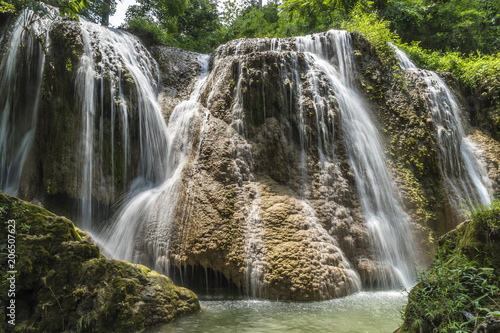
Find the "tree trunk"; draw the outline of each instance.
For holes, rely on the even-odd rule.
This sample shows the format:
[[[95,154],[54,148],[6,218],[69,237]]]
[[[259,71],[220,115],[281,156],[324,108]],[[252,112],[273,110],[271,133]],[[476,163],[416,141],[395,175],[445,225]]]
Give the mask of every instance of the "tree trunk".
[[[106,26],[110,25],[109,24],[109,20],[111,4],[111,0],[104,0],[103,10],[102,15],[101,25]]]

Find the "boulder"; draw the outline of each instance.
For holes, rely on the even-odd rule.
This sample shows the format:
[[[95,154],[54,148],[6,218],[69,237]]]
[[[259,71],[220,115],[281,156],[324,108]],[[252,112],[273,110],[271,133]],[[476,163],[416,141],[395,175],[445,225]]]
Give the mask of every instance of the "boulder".
[[[2,277],[3,281],[12,275],[7,271],[15,270],[15,297],[8,297],[8,293],[2,292],[1,318],[3,329],[19,332],[137,332],[146,328],[171,321],[181,315],[194,312],[200,309],[198,298],[191,290],[178,287],[168,278],[141,265],[137,265],[124,261],[106,259],[94,244],[89,234],[76,228],[71,221],[63,217],[57,216],[42,208],[0,193],[0,211],[2,223],[0,235],[2,247],[6,246],[8,237],[14,229],[16,259],[13,267],[6,267],[8,260],[2,260]],[[11,299],[15,299],[15,326],[7,325],[5,310]]]

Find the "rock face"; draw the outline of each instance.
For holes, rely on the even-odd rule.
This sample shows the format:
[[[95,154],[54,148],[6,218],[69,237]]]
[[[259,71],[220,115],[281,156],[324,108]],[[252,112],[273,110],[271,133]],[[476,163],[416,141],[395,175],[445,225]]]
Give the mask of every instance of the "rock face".
[[[267,40],[236,40],[217,49],[213,56],[213,68],[201,102],[210,113],[200,134],[200,142],[192,163],[185,168],[184,187],[181,196],[183,211],[174,222],[178,232],[171,244],[172,264],[178,266],[204,266],[220,272],[227,278],[251,294],[264,297],[300,300],[321,299],[341,296],[359,288],[353,275],[358,274],[362,285],[378,285],[385,274],[384,268],[377,260],[357,194],[352,168],[349,164],[335,100],[331,100],[332,117],[322,124],[314,105],[313,87],[307,76],[311,72],[303,54],[294,50],[293,40]],[[365,91],[389,142],[387,160],[402,192],[406,209],[414,219],[413,230],[421,249],[430,249],[431,234],[444,232],[452,227],[443,223],[452,220],[452,214],[441,180],[434,133],[425,104],[425,95],[421,87],[411,81],[411,73],[390,70],[380,61],[375,50],[359,35],[352,34],[352,40],[358,72],[353,74],[360,90]],[[322,141],[320,127],[326,123],[335,134],[330,141]],[[325,153],[334,153],[336,160],[322,161]],[[280,52],[273,51],[273,44],[280,42]]]
[[[2,244],[7,244],[7,226],[11,220],[15,221],[16,237],[16,255],[15,296],[16,312],[15,323],[14,332],[132,332],[163,323],[169,322],[180,315],[197,311],[200,307],[197,296],[188,289],[178,287],[168,278],[143,266],[117,260],[108,260],[103,257],[87,233],[74,227],[73,223],[64,217],[57,216],[41,208],[17,199],[0,194],[0,203],[2,226],[0,236]],[[7,323],[5,310],[9,300],[6,292],[2,292],[2,324],[5,330]],[[2,263],[3,279],[8,271],[5,259]]]
[[[352,134],[344,127],[338,94],[324,69],[296,47],[298,39],[240,39],[219,47],[210,58],[210,72],[195,103],[196,113],[185,126],[186,143],[170,136],[161,117],[170,125],[178,119],[172,116],[175,107],[191,95],[200,73],[199,55],[168,47],[152,47],[150,55],[139,42],[127,35],[82,23],[62,21],[50,27],[50,37],[55,48],[49,50],[45,61],[40,110],[33,152],[24,165],[19,194],[25,199],[38,201],[57,212],[83,219],[82,213],[98,218],[107,230],[113,213],[124,213],[131,197],[153,192],[171,179],[174,167],[185,162],[175,193],[161,196],[152,205],[154,212],[142,220],[135,215],[126,216],[132,225],[151,222],[151,227],[130,230],[132,254],[124,259],[139,262],[187,281],[199,279],[194,272],[209,271],[219,274],[246,294],[270,299],[317,300],[343,296],[367,286],[387,287],[396,285],[367,224],[366,210],[359,194],[360,182],[355,176],[369,171],[355,169],[349,152],[355,150],[347,139]],[[400,243],[416,243],[415,249],[424,266],[435,237],[448,231],[460,221],[447,196],[439,161],[436,133],[426,98],[426,84],[415,74],[381,60],[373,47],[358,34],[348,34],[354,68],[348,80],[370,112],[368,116],[380,134],[383,151],[380,158],[393,181],[394,198],[411,218],[408,234],[397,236]],[[498,179],[498,143],[485,135],[476,139],[480,147],[489,142],[482,155],[494,184]],[[142,81],[130,67],[122,66],[128,57],[117,56],[118,45],[111,43],[110,38],[126,38],[137,61],[135,67],[148,78]],[[326,41],[324,33],[310,39],[325,49],[325,58],[334,72],[343,67],[334,44]],[[92,62],[88,67],[90,89],[85,90],[93,99],[75,98],[82,95],[82,65],[92,52]],[[89,104],[93,107],[87,118],[81,116]],[[153,94],[144,94],[139,90],[146,85]],[[157,116],[145,122],[143,115],[153,113]],[[177,153],[187,144],[187,156]],[[163,220],[168,215],[164,226],[153,222]],[[157,96],[160,104],[150,103]]]

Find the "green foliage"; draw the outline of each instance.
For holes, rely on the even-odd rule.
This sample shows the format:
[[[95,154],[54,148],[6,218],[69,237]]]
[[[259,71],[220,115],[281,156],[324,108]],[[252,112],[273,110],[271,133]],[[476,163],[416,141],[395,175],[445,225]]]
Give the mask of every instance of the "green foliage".
[[[123,27],[128,31],[141,37],[146,44],[151,44],[170,45],[197,52],[210,52],[216,47],[227,40],[223,35],[216,2],[213,0],[168,1],[153,2],[149,0],[142,0],[136,5],[129,7],[126,16],[126,22]]]
[[[128,29],[131,20],[140,19],[148,21],[157,25],[171,35],[177,32],[177,18],[184,13],[186,6],[186,1],[182,0],[161,0],[157,1],[149,0],[138,0],[137,4],[129,7],[126,14],[126,23],[124,28]]]
[[[89,0],[88,6],[83,10],[80,14],[87,19],[95,23],[100,23],[107,26],[109,22],[105,21],[108,20],[110,15],[112,15],[116,12],[117,2],[114,0]]]
[[[383,61],[389,62],[394,59],[394,53],[388,43],[399,43],[399,36],[390,30],[390,22],[380,19],[374,12],[366,12],[364,8],[358,5],[351,14],[351,18],[342,23],[343,28],[349,31],[356,31],[365,37],[377,49],[381,56]]]
[[[222,42],[223,38],[221,30],[222,27],[218,17],[217,4],[214,0],[190,0],[187,5],[184,14],[179,16],[177,22],[178,37],[176,46],[189,50],[198,52],[209,53],[214,49]]]
[[[310,0],[285,0],[280,8],[282,8],[289,19],[298,23],[300,28],[300,34],[306,34],[328,30],[335,27],[339,27],[338,23],[347,17],[350,10],[354,7],[358,0],[328,0],[324,1]]]
[[[21,0],[2,0],[0,3],[0,13],[8,13],[17,15],[21,12],[26,9],[30,9],[42,16],[49,14],[44,4],[51,5],[58,8],[61,16],[67,16],[76,19],[78,19],[77,15],[88,5],[88,0],[48,0],[44,1],[36,0],[29,0],[25,1]]]
[[[246,37],[244,38],[263,37],[275,37],[278,26],[279,17],[278,6],[277,2],[271,2],[261,9],[258,8],[257,4],[248,7],[243,11],[241,15],[236,18],[228,29],[228,39],[239,38]]]
[[[285,0],[281,8],[292,19],[299,17],[306,22],[301,33],[307,33],[325,30],[336,27],[339,20],[344,20],[357,26],[369,17],[360,17],[360,7],[368,14],[377,18],[398,32],[404,42],[421,41],[424,47],[445,52],[458,51],[469,53],[478,50],[489,54],[498,52],[500,45],[500,2],[495,0],[390,0],[386,1],[330,0],[321,1],[311,0]],[[371,23],[378,19],[370,18]]]
[[[488,53],[497,53],[500,46],[500,3],[495,0],[451,0],[447,1],[435,0],[394,0],[388,2],[380,11],[381,17],[392,22],[392,27],[398,31],[404,42],[421,41],[424,47],[442,51],[458,51],[469,53],[478,50]]]
[[[150,20],[138,17],[133,18],[128,20],[127,25],[128,23],[127,30],[141,38],[143,42],[147,45],[157,44],[162,45],[167,44],[171,38],[167,31],[161,27],[158,23]]]
[[[498,300],[500,296],[500,283],[499,279],[500,261],[497,254],[500,247],[500,201],[496,200],[490,206],[478,206],[471,209],[468,215],[470,221],[463,224],[449,233],[441,240],[437,256],[429,269],[419,275],[418,283],[410,293],[408,304],[403,314],[404,320],[402,332],[430,331],[435,332],[473,332],[475,321],[491,314],[497,314],[499,309]]]
[[[476,224],[492,229],[493,228],[500,228],[500,199],[496,199],[489,205],[484,205],[474,206],[470,207],[467,216],[469,219],[476,222]]]
[[[450,258],[441,250],[430,269],[419,276],[419,285],[411,295],[405,315],[423,319],[428,327],[420,326],[424,331],[453,332],[459,329],[465,332],[471,332],[474,328],[474,320],[467,320],[464,311],[471,313],[476,317],[483,317],[491,312],[484,304],[489,298],[494,297],[499,290],[497,278],[491,268],[478,267],[477,263],[470,261],[463,255],[454,255]]]

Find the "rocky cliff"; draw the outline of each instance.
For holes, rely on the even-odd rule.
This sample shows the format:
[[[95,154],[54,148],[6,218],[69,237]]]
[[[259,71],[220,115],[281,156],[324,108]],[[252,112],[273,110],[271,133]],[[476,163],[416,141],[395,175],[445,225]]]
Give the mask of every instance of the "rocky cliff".
[[[414,244],[416,265],[425,265],[435,238],[454,227],[461,220],[459,208],[449,196],[441,169],[437,133],[428,103],[428,85],[416,73],[403,70],[394,62],[382,61],[374,48],[359,34],[346,34],[351,50],[343,57],[326,32],[306,39],[267,39],[237,40],[221,46],[211,56],[209,72],[197,98],[194,115],[185,126],[186,147],[179,139],[161,136],[166,130],[161,126],[149,137],[148,127],[160,123],[154,116],[148,124],[142,123],[143,101],[152,99],[137,88],[145,85],[120,55],[112,52],[110,35],[121,33],[69,21],[62,21],[50,27],[52,46],[45,60],[41,102],[32,154],[24,165],[19,195],[79,219],[84,208],[91,207],[90,215],[101,221],[96,229],[106,229],[113,224],[112,214],[126,212],[126,205],[133,196],[154,192],[157,185],[168,182],[175,166],[184,165],[174,191],[159,197],[154,203],[154,211],[146,217],[128,216],[129,225],[145,225],[129,231],[132,241],[128,259],[148,265],[186,283],[200,280],[199,275],[219,274],[227,285],[235,286],[247,294],[271,299],[316,300],[343,296],[366,286],[399,287],[399,281],[390,265],[383,260],[367,218],[366,195],[361,195],[361,178],[370,176],[370,170],[353,165],[356,148],[341,103],[342,97],[325,68],[340,72],[345,64],[338,59],[350,59],[349,88],[359,94],[358,102],[370,113],[366,116],[376,128],[377,138],[384,152],[378,158],[392,183],[387,188],[402,208],[398,220],[408,220],[409,232],[392,239],[395,254],[402,244]],[[153,47],[150,55],[138,41],[130,39],[139,61],[137,66],[146,76],[152,91],[158,92],[159,109],[167,125],[173,122],[175,107],[190,96],[202,71],[198,55],[173,48]],[[498,142],[480,131],[472,137],[494,186],[498,190]],[[87,54],[92,54],[93,62],[88,73],[93,84],[89,91],[75,91],[82,83],[82,64]],[[324,50],[325,65],[302,49],[306,42]],[[81,118],[85,103],[92,103],[92,118]],[[384,199],[375,203],[390,213],[393,208]],[[82,128],[87,128],[87,145],[82,145]],[[80,96],[94,96],[95,102],[75,97]],[[86,172],[80,171],[85,163],[91,165]],[[177,153],[182,148],[186,155]]]
[[[336,297],[352,291],[355,287],[349,277],[349,269],[335,259],[344,255],[359,274],[364,285],[376,285],[384,273],[376,258],[357,195],[352,168],[348,162],[335,99],[326,95],[334,111],[327,123],[335,133],[335,138],[329,143],[337,158],[334,164],[326,165],[322,163],[319,122],[307,76],[308,70],[303,54],[295,52],[292,40],[266,40],[236,40],[217,49],[213,56],[211,77],[202,99],[203,107],[210,112],[204,123],[192,162],[185,170],[182,211],[175,221],[177,236],[172,246],[173,264],[179,266],[204,266],[223,273],[226,278],[245,288],[259,288],[256,293],[265,297],[303,300]],[[460,214],[448,199],[439,164],[436,136],[427,102],[426,86],[417,75],[395,68],[390,68],[380,60],[376,51],[360,36],[353,33],[352,38],[357,70],[353,75],[358,89],[364,93],[386,140],[387,161],[398,184],[406,210],[414,222],[412,227],[424,259],[426,250],[433,248],[433,238],[449,230],[461,219]],[[247,246],[254,247],[251,269],[247,267]],[[253,205],[258,205],[258,222],[252,220]],[[273,43],[281,43],[280,53],[273,49]],[[260,240],[250,244],[246,240],[249,236]],[[487,160],[495,159],[494,153],[483,157]],[[494,172],[495,166],[488,162],[489,170]],[[496,146],[497,142],[490,142],[489,148]],[[249,279],[257,279],[253,286]],[[303,86],[297,91],[297,82]],[[491,177],[498,182],[498,175]]]

